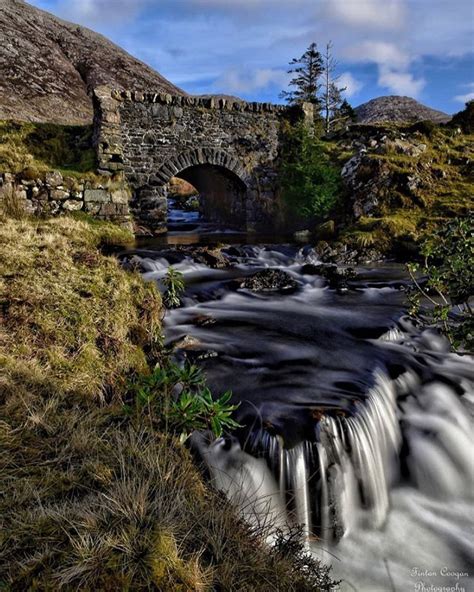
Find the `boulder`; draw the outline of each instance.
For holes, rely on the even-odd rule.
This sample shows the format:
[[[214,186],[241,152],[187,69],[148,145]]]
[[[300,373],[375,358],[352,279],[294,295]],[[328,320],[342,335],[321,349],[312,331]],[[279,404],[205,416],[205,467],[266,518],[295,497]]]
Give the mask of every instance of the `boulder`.
[[[276,269],[265,269],[245,278],[240,284],[240,288],[249,290],[258,293],[270,293],[274,292],[285,293],[291,293],[296,291],[299,287],[298,283],[289,273]]]

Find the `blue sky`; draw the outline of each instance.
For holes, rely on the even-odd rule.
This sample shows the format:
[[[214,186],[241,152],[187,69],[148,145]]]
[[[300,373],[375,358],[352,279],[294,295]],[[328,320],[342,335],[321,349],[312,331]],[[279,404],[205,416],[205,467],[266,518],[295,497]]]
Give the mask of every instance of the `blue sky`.
[[[451,113],[462,109],[465,101],[474,98],[474,3],[470,0],[77,0],[30,0],[32,4],[102,33],[185,90],[193,94],[216,93],[235,94],[245,99],[278,102],[278,93],[288,84],[287,65],[291,58],[300,56],[313,39],[321,48],[331,39],[350,103],[357,105],[377,96],[392,94],[412,96],[433,107]]]

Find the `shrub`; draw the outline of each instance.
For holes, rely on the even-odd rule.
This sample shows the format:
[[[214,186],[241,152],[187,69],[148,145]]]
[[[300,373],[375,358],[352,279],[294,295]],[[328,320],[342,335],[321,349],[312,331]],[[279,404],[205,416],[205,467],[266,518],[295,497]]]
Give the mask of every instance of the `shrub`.
[[[465,134],[470,134],[474,133],[474,100],[470,100],[472,101],[467,102],[464,110],[455,114],[449,124],[452,128],[454,126],[459,126]]]
[[[411,295],[411,312],[423,322],[437,326],[446,334],[455,348],[465,348],[472,351],[474,347],[474,323],[473,314],[469,301],[473,297],[474,283],[474,214],[464,219],[455,219],[442,228],[434,231],[426,238],[422,247],[425,262],[422,266],[412,263],[408,267],[416,289]],[[420,282],[416,276],[417,272],[421,272],[425,277],[425,282]],[[421,308],[422,297],[429,303],[429,307]]]
[[[283,146],[281,169],[281,183],[284,202],[292,214],[307,220],[321,221],[327,219],[331,211],[335,206],[341,191],[340,169],[332,164],[321,140],[301,123],[294,126],[287,126],[283,132]]]
[[[163,280],[165,288],[164,301],[167,308],[175,308],[180,306],[181,302],[181,296],[185,289],[184,278],[183,274],[170,266]]]
[[[138,377],[132,384],[133,407],[127,405],[126,409],[129,413],[134,409],[140,415],[146,412],[160,430],[173,433],[179,436],[181,441],[185,441],[192,432],[197,430],[210,431],[216,437],[221,437],[225,429],[233,429],[241,426],[230,417],[239,406],[229,404],[232,394],[228,391],[218,398],[213,398],[210,390],[206,387],[205,380],[199,368],[193,365],[187,365],[183,368],[168,362],[162,366],[156,368],[151,375]]]
[[[411,133],[418,133],[422,134],[428,138],[432,140],[436,133],[436,131],[440,129],[440,126],[434,122],[430,120],[423,120],[418,122],[417,122],[410,126],[411,127],[406,128],[406,132]]]
[[[0,121],[0,170],[16,173],[22,173],[25,169],[35,170],[39,172],[55,169],[59,169],[66,173],[70,172],[81,173],[94,172],[96,168],[96,156],[92,144],[92,126],[68,126],[46,123]]]

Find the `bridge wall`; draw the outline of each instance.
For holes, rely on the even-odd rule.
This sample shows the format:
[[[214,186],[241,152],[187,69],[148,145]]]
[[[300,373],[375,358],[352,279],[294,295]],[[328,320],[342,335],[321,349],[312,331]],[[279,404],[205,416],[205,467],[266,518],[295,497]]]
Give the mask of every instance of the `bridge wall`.
[[[281,120],[290,116],[288,108],[269,104],[233,102],[224,99],[185,97],[162,94],[115,91],[102,87],[95,91],[95,130],[100,172],[112,174],[122,170],[135,193],[130,206],[136,220],[139,224],[157,233],[166,229],[167,193],[169,179],[196,165],[209,165],[229,175],[229,191],[232,192],[232,177],[240,180],[235,192],[234,210],[245,208],[245,212],[234,212],[237,218],[244,219],[247,229],[268,229],[274,221],[278,190],[276,166],[279,151]],[[247,190],[242,200],[242,183]]]

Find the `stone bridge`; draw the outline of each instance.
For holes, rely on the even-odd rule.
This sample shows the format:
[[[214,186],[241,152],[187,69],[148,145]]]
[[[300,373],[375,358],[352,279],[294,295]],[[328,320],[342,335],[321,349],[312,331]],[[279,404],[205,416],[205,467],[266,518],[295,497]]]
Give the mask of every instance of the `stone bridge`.
[[[262,103],[249,103],[219,99],[124,91],[113,91],[106,87],[100,87],[94,93],[95,113],[94,132],[98,155],[100,173],[109,174],[123,172],[133,192],[130,208],[138,226],[154,233],[166,232],[167,200],[170,178],[177,176],[191,183],[201,194],[206,218],[251,231],[269,230],[276,225],[278,196],[278,177],[277,168],[280,150],[282,121],[300,118],[313,119],[312,105],[293,108]]]

